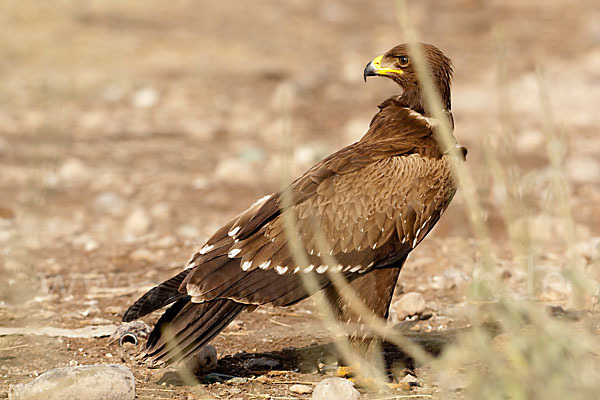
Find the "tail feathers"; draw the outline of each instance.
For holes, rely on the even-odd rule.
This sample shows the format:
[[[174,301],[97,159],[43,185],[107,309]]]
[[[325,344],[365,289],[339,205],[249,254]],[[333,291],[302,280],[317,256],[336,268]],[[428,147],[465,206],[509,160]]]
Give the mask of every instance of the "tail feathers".
[[[144,356],[150,359],[153,364],[167,363],[167,364],[185,359],[207,344],[238,316],[248,305],[225,299],[214,300],[202,303],[192,303],[189,296],[180,299],[162,315],[158,321],[147,342]]]
[[[172,303],[186,296],[186,295],[179,292],[179,288],[182,282],[191,270],[185,270],[180,273],[150,290],[134,303],[124,314],[122,320],[125,322],[129,322],[142,317],[154,311]]]

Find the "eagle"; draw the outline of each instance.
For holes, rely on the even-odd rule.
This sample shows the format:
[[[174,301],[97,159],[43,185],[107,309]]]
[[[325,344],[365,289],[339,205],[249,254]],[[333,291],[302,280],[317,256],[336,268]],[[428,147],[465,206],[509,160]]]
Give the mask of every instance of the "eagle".
[[[438,140],[436,131],[441,123],[433,117],[425,99],[415,64],[413,49],[418,50],[439,94],[443,110],[453,128],[450,89],[453,70],[451,60],[436,47],[428,44],[401,44],[369,62],[363,72],[363,77],[378,76],[389,78],[399,85],[401,93],[382,101],[365,135],[358,141],[332,154],[315,165],[281,191],[264,197],[216,231],[192,258],[183,271],[152,289],[130,306],[123,316],[123,322],[135,320],[163,307],[171,305],[160,317],[149,337],[143,355],[150,363],[161,364],[184,360],[206,345],[244,310],[251,311],[262,305],[289,307],[321,290],[341,322],[361,327],[361,317],[350,307],[333,278],[343,277],[375,317],[386,318],[400,271],[408,256],[434,227],[450,203],[457,189],[452,157],[464,158],[467,150],[457,145],[448,148]],[[350,342],[359,347],[370,340],[358,327],[350,336]],[[312,285],[305,285],[306,277],[311,277]]]

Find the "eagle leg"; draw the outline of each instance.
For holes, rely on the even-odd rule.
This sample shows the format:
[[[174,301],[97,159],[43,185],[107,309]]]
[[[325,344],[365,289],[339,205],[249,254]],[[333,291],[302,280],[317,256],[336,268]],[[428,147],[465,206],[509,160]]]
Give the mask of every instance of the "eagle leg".
[[[381,339],[373,334],[369,326],[371,321],[377,318],[382,319],[387,319],[391,302],[398,277],[405,258],[392,267],[373,271],[352,281],[349,286],[371,312],[371,315],[361,315],[352,307],[348,305],[345,298],[339,293],[337,288],[331,287],[326,290],[326,297],[331,306],[339,322],[353,328],[348,338],[353,351],[371,364],[381,360]],[[345,377],[353,375],[353,370],[357,368],[341,366],[336,375]]]

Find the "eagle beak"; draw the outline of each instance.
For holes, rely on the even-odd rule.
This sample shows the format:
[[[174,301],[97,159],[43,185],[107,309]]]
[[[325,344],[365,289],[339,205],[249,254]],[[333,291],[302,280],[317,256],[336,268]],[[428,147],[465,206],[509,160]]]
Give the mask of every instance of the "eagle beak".
[[[365,83],[366,81],[368,76],[376,76],[377,74],[377,70],[373,63],[373,60],[366,65],[366,66],[363,72],[363,76]]]
[[[367,64],[363,72],[363,77],[365,81],[368,76],[389,75],[390,73],[394,73],[400,75],[405,72],[401,69],[385,68],[381,66],[381,62],[383,58],[383,55],[377,57]]]

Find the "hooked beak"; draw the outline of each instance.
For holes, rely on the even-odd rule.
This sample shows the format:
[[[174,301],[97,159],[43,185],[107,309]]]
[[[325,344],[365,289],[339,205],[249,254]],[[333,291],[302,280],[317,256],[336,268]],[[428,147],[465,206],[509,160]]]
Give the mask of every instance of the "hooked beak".
[[[404,73],[403,69],[398,69],[383,67],[381,66],[381,62],[383,58],[383,55],[377,57],[367,64],[363,72],[363,77],[366,83],[366,78],[369,76],[387,75],[388,76],[392,73],[400,75]]]
[[[377,69],[374,65],[373,61],[370,61],[366,66],[363,72],[363,76],[365,83],[367,79],[367,77],[372,76],[376,76],[377,74]]]

